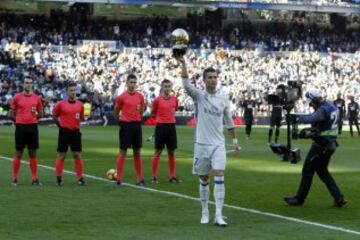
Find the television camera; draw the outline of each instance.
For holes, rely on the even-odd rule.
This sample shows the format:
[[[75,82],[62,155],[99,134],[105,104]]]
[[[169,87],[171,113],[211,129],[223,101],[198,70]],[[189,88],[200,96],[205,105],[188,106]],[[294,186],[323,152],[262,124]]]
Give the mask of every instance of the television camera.
[[[302,82],[298,81],[288,81],[287,85],[281,84],[277,86],[278,91],[277,94],[268,94],[267,99],[268,103],[274,105],[280,105],[286,112],[287,136],[287,145],[283,144],[273,143],[269,145],[273,153],[279,155],[283,161],[289,161],[294,164],[295,164],[301,160],[300,149],[298,148],[291,149],[291,138],[296,139],[299,135],[297,134],[298,130],[296,122],[291,120],[295,117],[289,113],[294,108],[296,101],[300,99],[302,95]]]

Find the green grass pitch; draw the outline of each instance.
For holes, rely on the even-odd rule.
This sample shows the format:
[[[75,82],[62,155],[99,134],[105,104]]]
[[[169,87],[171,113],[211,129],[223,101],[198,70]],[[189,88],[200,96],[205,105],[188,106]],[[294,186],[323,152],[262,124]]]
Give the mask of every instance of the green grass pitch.
[[[153,142],[145,142],[146,137],[153,133],[153,128],[143,127],[144,148],[142,152],[144,177],[148,188],[182,194],[178,196],[146,190],[127,185],[116,189],[112,183],[100,179],[86,178],[88,186],[80,187],[75,184],[75,175],[64,173],[64,186],[60,188],[55,186],[55,170],[39,167],[39,175],[43,187],[32,187],[30,183],[30,171],[28,165],[22,163],[18,187],[11,186],[11,162],[5,158],[12,158],[14,151],[14,128],[9,126],[0,126],[0,239],[170,239],[313,239],[360,239],[360,146],[358,137],[350,138],[348,132],[339,140],[340,146],[330,162],[330,169],[349,202],[343,209],[331,209],[332,199],[325,187],[315,175],[309,197],[303,207],[288,207],[283,201],[281,197],[294,194],[299,184],[302,162],[295,165],[280,161],[278,157],[272,154],[266,144],[267,128],[254,128],[251,140],[245,140],[243,127],[237,129],[238,136],[242,149],[238,156],[229,155],[225,179],[226,187],[225,203],[232,206],[224,208],[224,215],[228,217],[229,228],[218,228],[211,223],[205,226],[200,224],[200,202],[187,197],[198,198],[198,178],[191,174],[193,128],[178,127],[177,174],[184,181],[179,185],[168,183],[167,155],[163,153],[159,168],[159,185],[150,184],[151,170],[150,157],[153,151]],[[118,130],[117,126],[107,127],[88,127],[82,127],[84,167],[84,173],[104,179],[107,169],[114,168],[118,151]],[[56,154],[57,132],[56,127],[40,127],[40,137],[39,164],[54,167]],[[124,182],[132,185],[136,182],[134,169],[130,150],[124,169]],[[310,145],[310,141],[294,141],[293,145],[300,147],[303,160]],[[65,164],[65,170],[73,171],[73,161],[69,152]],[[301,221],[297,222],[288,219],[263,215],[264,212],[294,218]],[[214,215],[214,205],[210,205],[210,214]],[[285,142],[285,130],[281,136],[281,141]],[[329,229],[323,226],[334,226],[338,229]],[[28,160],[27,153],[22,159]],[[256,213],[248,209],[261,211]]]

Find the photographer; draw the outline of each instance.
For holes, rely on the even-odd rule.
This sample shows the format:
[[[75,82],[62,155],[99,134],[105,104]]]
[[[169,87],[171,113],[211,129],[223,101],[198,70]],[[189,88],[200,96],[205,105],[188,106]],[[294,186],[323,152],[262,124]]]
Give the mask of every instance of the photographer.
[[[302,171],[302,179],[297,194],[292,197],[285,197],[284,199],[287,204],[291,206],[302,206],[309,191],[315,171],[325,184],[334,199],[334,207],[341,207],[347,203],[342,194],[328,170],[329,161],[336,149],[337,145],[336,138],[337,140],[338,126],[338,108],[330,102],[328,102],[323,99],[320,91],[314,89],[307,92],[305,96],[310,101],[310,105],[316,110],[313,114],[300,116],[292,115],[292,121],[300,123],[311,123],[312,127],[310,131],[300,133],[300,138],[312,138],[313,142],[304,163]]]

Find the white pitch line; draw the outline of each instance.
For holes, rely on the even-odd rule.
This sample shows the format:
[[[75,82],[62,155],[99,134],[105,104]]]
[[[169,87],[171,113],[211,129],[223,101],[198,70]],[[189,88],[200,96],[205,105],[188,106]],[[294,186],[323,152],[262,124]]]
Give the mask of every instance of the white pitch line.
[[[300,223],[308,225],[315,226],[326,229],[331,230],[352,234],[360,236],[360,232],[358,231],[340,227],[304,220],[292,217],[289,217],[281,215],[249,208],[240,207],[234,205],[224,204],[224,207],[250,213],[271,217],[289,221]],[[178,193],[160,190],[155,189],[147,187],[132,185],[134,184],[122,183],[122,185],[151,192],[160,193],[166,195],[174,196],[185,199],[196,201],[201,201],[197,198],[182,194]],[[113,181],[108,180],[108,179],[92,175],[86,174],[82,174],[87,178],[109,183],[113,183]],[[39,167],[50,170],[55,170],[55,168],[46,165],[38,164]],[[12,158],[6,157],[0,155],[0,159],[9,160],[7,161],[12,161]],[[64,172],[75,176],[75,172],[64,170]],[[30,162],[22,160],[21,162],[28,165]],[[210,204],[216,204],[212,201],[209,201]]]

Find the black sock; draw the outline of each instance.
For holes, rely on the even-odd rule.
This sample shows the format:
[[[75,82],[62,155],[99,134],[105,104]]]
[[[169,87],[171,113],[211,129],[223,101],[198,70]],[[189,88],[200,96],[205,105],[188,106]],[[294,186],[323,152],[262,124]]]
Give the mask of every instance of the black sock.
[[[272,135],[273,133],[273,129],[269,129],[268,138],[268,142],[271,142]]]

